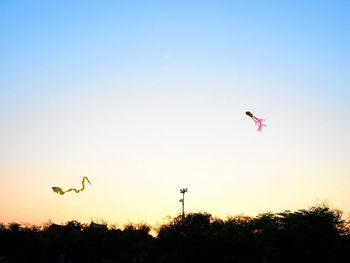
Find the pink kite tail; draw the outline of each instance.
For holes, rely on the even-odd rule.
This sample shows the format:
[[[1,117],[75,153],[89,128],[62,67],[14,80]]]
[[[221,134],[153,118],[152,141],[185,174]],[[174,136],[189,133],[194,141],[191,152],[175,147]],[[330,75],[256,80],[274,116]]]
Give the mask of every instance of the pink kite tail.
[[[264,120],[265,119],[260,119],[254,116],[252,118],[254,121],[257,126],[258,124],[258,131],[261,131],[263,127],[266,127],[266,125],[262,123]]]

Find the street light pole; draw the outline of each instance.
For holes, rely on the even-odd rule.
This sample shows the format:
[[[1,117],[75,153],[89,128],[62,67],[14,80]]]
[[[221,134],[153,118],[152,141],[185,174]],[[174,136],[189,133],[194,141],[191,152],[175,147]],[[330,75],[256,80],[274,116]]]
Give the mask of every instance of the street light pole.
[[[182,188],[181,190],[180,188],[180,193],[184,194],[183,195],[182,199],[180,199],[180,202],[182,202],[182,232],[180,232],[180,233],[182,237],[182,249],[181,258],[181,262],[185,262],[184,253],[184,249],[185,243],[184,245],[185,239],[184,241],[185,236],[184,231],[185,233],[184,224],[185,213],[184,206],[184,197],[186,192],[188,192],[188,188]]]
[[[180,201],[182,202],[182,222],[183,224],[185,215],[184,208],[184,196],[187,191],[188,193],[188,188],[182,188],[181,190],[180,188],[180,193],[184,194],[183,195],[183,197]]]

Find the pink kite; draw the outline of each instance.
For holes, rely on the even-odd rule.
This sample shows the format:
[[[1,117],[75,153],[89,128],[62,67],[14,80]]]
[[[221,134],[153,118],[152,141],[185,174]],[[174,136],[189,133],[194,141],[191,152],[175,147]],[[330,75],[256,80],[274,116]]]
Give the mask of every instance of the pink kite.
[[[266,125],[262,123],[264,120],[265,119],[260,119],[256,117],[250,112],[248,112],[250,111],[246,112],[246,116],[247,115],[253,119],[256,125],[258,125],[258,131],[261,131],[263,127],[266,127]]]

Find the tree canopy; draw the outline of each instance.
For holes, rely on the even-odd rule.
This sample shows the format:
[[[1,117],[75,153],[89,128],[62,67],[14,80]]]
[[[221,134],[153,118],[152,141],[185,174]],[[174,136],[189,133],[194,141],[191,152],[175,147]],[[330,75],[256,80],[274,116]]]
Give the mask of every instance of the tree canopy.
[[[19,224],[14,222],[7,225],[0,224],[0,262],[125,262],[250,262],[346,262],[350,256],[350,234],[348,221],[342,218],[342,211],[321,205],[293,212],[287,211],[279,213],[266,213],[251,217],[241,215],[224,219],[216,218],[207,212],[197,213],[188,213],[184,219],[180,214],[158,228],[156,236],[150,235],[151,227],[146,224],[128,224],[122,229],[112,226],[107,229],[107,225],[94,223],[87,225],[74,220],[70,221],[63,225],[49,224],[43,227]]]

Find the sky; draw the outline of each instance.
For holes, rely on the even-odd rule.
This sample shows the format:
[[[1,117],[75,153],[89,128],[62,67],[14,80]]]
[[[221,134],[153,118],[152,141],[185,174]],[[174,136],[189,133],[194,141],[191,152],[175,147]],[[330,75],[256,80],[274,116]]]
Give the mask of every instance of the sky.
[[[74,219],[86,223],[99,220],[118,225],[143,222],[154,225],[161,224],[169,216],[177,216],[181,211],[180,188],[187,187],[185,209],[188,213],[205,211],[222,218],[240,214],[255,216],[260,213],[302,209],[324,202],[344,211],[344,216],[350,216],[350,108],[350,28],[350,1],[82,1],[16,1],[2,0],[0,7],[0,223],[20,222],[40,224],[49,220],[60,224]],[[80,188],[83,175],[92,181],[83,192],[58,195],[52,191],[51,186]],[[266,120],[266,126],[260,134],[246,111]]]

